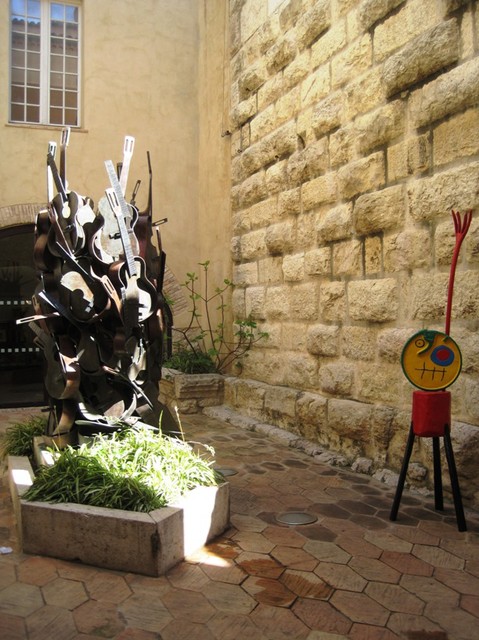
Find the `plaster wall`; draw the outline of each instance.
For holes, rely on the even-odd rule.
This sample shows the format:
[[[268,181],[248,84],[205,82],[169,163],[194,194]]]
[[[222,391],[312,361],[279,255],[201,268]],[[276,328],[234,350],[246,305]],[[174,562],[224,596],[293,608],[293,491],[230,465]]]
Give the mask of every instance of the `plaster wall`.
[[[125,0],[82,0],[82,88],[81,127],[72,130],[68,152],[68,178],[70,187],[98,202],[109,184],[104,167],[104,160],[121,161],[124,135],[133,135],[137,141],[130,171],[129,190],[139,178],[142,182],[137,201],[141,210],[147,203],[148,175],[146,152],[150,150],[153,172],[153,219],[168,218],[168,223],[161,226],[163,243],[170,267],[180,280],[185,272],[194,269],[197,262],[212,256],[204,217],[208,215],[213,202],[217,216],[224,216],[228,201],[228,190],[225,186],[227,162],[219,163],[222,180],[215,182],[218,146],[225,147],[220,128],[212,132],[212,122],[221,122],[223,91],[221,87],[211,95],[219,68],[210,67],[211,52],[224,47],[224,3],[193,0],[140,0],[136,3]],[[45,160],[48,140],[60,140],[60,129],[55,127],[8,124],[9,2],[0,3],[0,149],[0,207],[46,201]],[[206,131],[200,124],[205,116],[200,111],[200,88],[208,107],[206,121],[210,123]],[[208,157],[199,164],[200,143],[210,150]],[[209,176],[206,187],[199,188],[201,174]],[[205,51],[200,41],[200,23],[203,19],[208,21],[201,28]],[[209,144],[209,135],[214,136],[214,145]],[[214,24],[218,13],[220,24]]]

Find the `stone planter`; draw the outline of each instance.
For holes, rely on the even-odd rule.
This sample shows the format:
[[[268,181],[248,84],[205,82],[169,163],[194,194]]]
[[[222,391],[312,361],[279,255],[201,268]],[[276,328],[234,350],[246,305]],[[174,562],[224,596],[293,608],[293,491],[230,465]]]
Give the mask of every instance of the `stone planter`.
[[[75,504],[54,504],[24,501],[21,497],[33,480],[33,473],[28,458],[9,456],[8,461],[10,485],[22,549],[25,553],[48,556],[110,569],[153,576],[159,576],[225,530],[229,523],[229,487],[228,482],[218,486],[196,488],[172,505],[147,513],[140,513]]]
[[[185,414],[201,413],[203,408],[223,404],[224,394],[224,376],[220,374],[186,374],[173,369],[163,368],[160,384],[160,401],[170,409],[174,415],[175,406],[178,407],[179,412]]]

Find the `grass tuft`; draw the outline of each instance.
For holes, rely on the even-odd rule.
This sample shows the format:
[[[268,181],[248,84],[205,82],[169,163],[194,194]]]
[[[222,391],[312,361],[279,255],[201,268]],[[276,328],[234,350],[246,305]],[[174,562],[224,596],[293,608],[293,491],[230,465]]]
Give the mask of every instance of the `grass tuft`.
[[[178,439],[163,435],[143,426],[127,427],[112,434],[95,436],[91,445],[83,445],[76,449],[70,447],[55,453],[56,461],[52,466],[42,468],[36,476],[33,484],[24,495],[24,499],[58,503],[69,502],[134,511],[147,512],[171,503],[195,487],[216,485],[223,480],[212,467],[214,451],[206,446],[208,459],[194,452],[190,445]]]
[[[24,422],[15,424],[7,428],[1,440],[0,447],[0,460],[8,455],[15,456],[26,456],[30,458],[33,456],[33,443],[34,437],[44,435],[46,431],[47,422],[44,417],[32,417]]]

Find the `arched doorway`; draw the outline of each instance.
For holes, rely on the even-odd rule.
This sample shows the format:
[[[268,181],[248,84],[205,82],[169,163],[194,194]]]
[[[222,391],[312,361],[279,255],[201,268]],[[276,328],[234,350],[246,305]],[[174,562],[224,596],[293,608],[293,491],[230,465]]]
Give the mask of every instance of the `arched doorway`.
[[[27,324],[16,325],[16,319],[33,314],[31,299],[38,281],[33,259],[34,229],[34,218],[41,205],[17,205],[0,209],[0,402],[0,407],[14,407],[39,405],[45,403],[43,380],[43,355],[40,348],[34,341],[35,336]]]

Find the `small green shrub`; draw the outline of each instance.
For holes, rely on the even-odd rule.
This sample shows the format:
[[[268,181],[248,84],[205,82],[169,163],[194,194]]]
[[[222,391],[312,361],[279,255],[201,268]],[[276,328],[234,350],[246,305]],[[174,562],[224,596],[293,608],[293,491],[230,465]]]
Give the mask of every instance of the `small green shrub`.
[[[30,458],[33,456],[33,445],[34,437],[44,435],[46,431],[47,423],[45,417],[32,417],[22,423],[17,423],[7,428],[2,438],[0,446],[0,458],[4,458],[8,455],[17,456],[26,456]]]
[[[189,490],[199,486],[210,486],[218,484],[223,478],[212,469],[212,460],[208,460],[198,454],[184,441],[157,433],[150,428],[136,425],[122,429],[112,434],[95,436],[91,445],[83,445],[76,449],[69,447],[55,454],[57,459],[51,467],[44,467],[38,472],[32,485],[24,495],[25,499],[57,503],[70,502],[126,510],[145,512],[170,504]],[[214,453],[211,448],[206,447],[209,459]]]
[[[222,287],[216,287],[211,294],[208,277],[209,261],[199,263],[203,270],[203,291],[198,290],[198,276],[195,272],[187,273],[187,279],[182,285],[188,292],[191,304],[189,311],[189,323],[183,328],[172,327],[179,337],[173,342],[173,355],[162,364],[186,373],[226,373],[232,365],[241,368],[241,361],[254,344],[268,337],[268,333],[259,331],[256,322],[250,317],[242,319],[235,319],[233,323],[233,340],[228,339],[228,332],[225,325],[228,307],[225,300],[226,293],[233,289],[233,283],[229,279],[224,279]],[[215,326],[212,320],[212,304],[219,315],[219,321]],[[201,307],[204,311],[204,317],[201,313]]]

